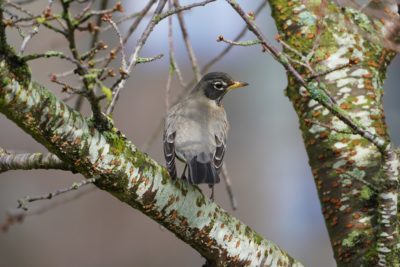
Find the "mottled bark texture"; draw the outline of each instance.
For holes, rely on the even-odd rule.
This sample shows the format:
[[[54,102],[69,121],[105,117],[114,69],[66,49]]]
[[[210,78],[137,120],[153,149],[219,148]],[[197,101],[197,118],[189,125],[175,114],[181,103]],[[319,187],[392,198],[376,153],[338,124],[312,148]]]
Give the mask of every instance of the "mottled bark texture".
[[[270,1],[273,15],[281,38],[290,46],[307,56],[313,50],[313,55],[310,59],[311,65],[316,72],[323,72],[348,63],[351,59],[355,64],[350,67],[335,71],[319,78],[319,86],[324,87],[342,109],[347,111],[353,119],[358,121],[370,132],[384,138],[387,143],[386,152],[381,154],[377,147],[359,135],[347,134],[349,128],[325,108],[310,98],[307,92],[289,74],[286,92],[292,102],[299,117],[300,126],[321,202],[323,213],[338,266],[399,266],[399,250],[398,229],[389,229],[397,224],[397,211],[385,209],[386,201],[397,204],[397,197],[393,198],[397,192],[398,160],[390,149],[390,142],[384,116],[382,99],[383,91],[382,87],[387,67],[394,54],[383,47],[380,38],[384,26],[379,21],[375,21],[358,11],[348,8],[342,8],[329,1]],[[304,77],[311,75],[306,68],[295,65]],[[295,59],[299,59],[294,52],[286,49],[285,52]],[[395,177],[394,186],[391,188],[391,180],[386,177]],[[385,165],[383,155],[389,160]],[[388,238],[386,231],[391,233]],[[381,239],[387,239],[382,244]]]
[[[86,177],[100,177],[95,184],[100,188],[112,194],[120,200],[139,210],[171,231],[179,238],[194,248],[214,266],[303,266],[274,244],[266,240],[204,196],[198,188],[180,180],[172,181],[164,168],[140,151],[116,129],[100,132],[94,127],[93,119],[87,119],[58,99],[47,89],[34,82],[30,82],[30,72],[26,65],[17,58],[6,42],[0,15],[0,111],[64,162]]]

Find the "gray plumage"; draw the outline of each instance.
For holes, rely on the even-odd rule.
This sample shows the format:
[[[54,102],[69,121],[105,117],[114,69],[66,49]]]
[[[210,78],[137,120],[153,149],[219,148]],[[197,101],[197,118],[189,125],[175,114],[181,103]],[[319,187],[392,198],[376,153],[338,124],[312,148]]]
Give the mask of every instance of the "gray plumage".
[[[231,87],[237,88],[231,85],[236,84],[226,73],[211,73],[204,76],[203,78],[189,95],[169,110],[166,117],[164,133],[164,153],[167,164],[167,168],[170,174],[173,178],[177,177],[175,162],[175,156],[179,159],[187,164],[188,170],[188,182],[195,184],[205,183],[211,186],[220,181],[219,175],[223,163],[223,159],[225,152],[227,134],[229,127],[225,111],[221,103],[222,98]],[[241,82],[241,86],[248,85]]]

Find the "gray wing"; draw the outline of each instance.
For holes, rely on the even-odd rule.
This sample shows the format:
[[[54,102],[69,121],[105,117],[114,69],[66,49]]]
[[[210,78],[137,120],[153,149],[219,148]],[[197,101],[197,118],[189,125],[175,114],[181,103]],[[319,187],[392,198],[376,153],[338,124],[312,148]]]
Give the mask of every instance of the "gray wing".
[[[219,113],[219,117],[218,121],[221,123],[216,124],[214,129],[215,129],[214,133],[215,139],[215,150],[213,156],[213,164],[215,169],[218,174],[220,173],[222,169],[223,159],[225,154],[227,134],[229,129],[229,124],[227,120],[225,111]]]
[[[166,162],[166,166],[168,171],[171,178],[175,179],[177,178],[177,174],[175,162],[175,140],[176,132],[170,133],[165,132],[164,135],[163,139],[164,155]]]
[[[164,133],[163,136],[163,145],[164,155],[166,162],[166,166],[171,178],[176,179],[177,177],[177,172],[175,162],[175,144],[176,130],[175,125],[177,112],[181,104],[176,104],[178,105],[173,106],[166,116]]]
[[[217,137],[219,136],[215,135],[216,148],[213,157],[213,164],[216,171],[219,174],[221,170],[223,162],[223,160],[226,148],[225,140],[222,140],[222,137]]]

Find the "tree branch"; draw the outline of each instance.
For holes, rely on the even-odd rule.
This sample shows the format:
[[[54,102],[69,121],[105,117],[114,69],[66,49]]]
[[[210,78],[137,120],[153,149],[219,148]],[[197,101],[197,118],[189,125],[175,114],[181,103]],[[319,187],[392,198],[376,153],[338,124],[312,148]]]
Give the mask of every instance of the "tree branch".
[[[192,46],[190,41],[182,13],[177,13],[179,23],[184,41],[189,57],[192,67],[195,78],[197,82],[201,80],[201,74],[199,66]],[[173,0],[174,5],[177,10],[181,8],[179,1],[180,0]]]
[[[73,191],[77,190],[87,185],[89,185],[93,183],[98,179],[96,178],[90,178],[78,182],[74,182],[72,185],[65,188],[59,189],[53,192],[42,194],[44,195],[32,196],[34,197],[27,196],[20,199],[18,199],[18,208],[20,208],[24,210],[28,210],[28,203],[29,203],[42,200],[49,200],[57,196]]]
[[[235,266],[249,265],[256,266],[268,266],[280,263],[284,266],[303,266],[271,242],[266,240],[204,196],[198,188],[180,180],[172,181],[165,169],[140,151],[117,130],[99,132],[90,121],[85,120],[81,115],[56,98],[51,92],[36,83],[32,83],[28,87],[18,81],[14,73],[25,66],[20,66],[18,70],[10,68],[9,64],[1,59],[0,64],[0,111],[38,141],[64,161],[70,164],[87,178],[100,177],[95,183],[98,187],[109,192],[122,201],[139,210],[171,231],[182,240],[190,245],[206,258],[218,266],[230,265]]]
[[[302,77],[309,76],[308,68],[298,67],[299,76],[288,67],[288,82],[287,93],[299,117],[302,132],[314,178],[318,189],[323,212],[338,266],[395,266],[399,264],[398,209],[398,169],[399,161],[392,148],[385,121],[382,100],[383,90],[382,86],[387,68],[395,54],[386,49],[381,42],[371,42],[382,30],[375,22],[360,11],[338,7],[333,1],[324,1],[321,5],[310,2],[269,0],[280,36],[289,46],[295,48],[301,55],[311,55],[307,59],[312,67],[322,74],[314,82],[306,81],[312,88],[307,88],[301,81]],[[355,135],[351,136],[325,128],[315,124],[310,125],[309,121],[317,121],[325,125],[331,125],[338,130],[347,124]],[[342,64],[357,60],[357,64],[341,69]],[[292,50],[285,46],[283,52],[298,57]],[[319,41],[317,47],[315,43],[316,35]],[[371,189],[369,185],[373,185],[378,191]]]
[[[11,154],[0,148],[0,173],[10,170],[21,170],[44,169],[51,169],[68,170],[72,170],[70,166],[59,159],[58,157],[51,153],[44,155],[42,153],[22,154]]]
[[[146,27],[141,36],[137,42],[136,46],[126,69],[122,70],[128,75],[132,70],[137,63],[138,58],[139,54],[151,32],[152,32],[154,28],[159,21],[157,18],[161,13],[167,1],[168,0],[160,0],[158,5],[149,23]],[[123,78],[117,83],[113,92],[112,99],[109,104],[107,108],[107,114],[111,114],[113,112],[114,108],[119,96],[119,94],[126,82],[126,78]]]
[[[50,202],[49,204],[41,206],[37,208],[33,209],[29,209],[28,211],[20,210],[11,210],[7,212],[5,221],[0,225],[0,232],[7,232],[9,228],[13,225],[17,223],[22,223],[28,216],[39,215],[47,212],[60,206],[76,200],[80,198],[97,189],[96,187],[92,187],[84,189],[78,191],[73,195],[66,198],[61,199],[57,201]]]

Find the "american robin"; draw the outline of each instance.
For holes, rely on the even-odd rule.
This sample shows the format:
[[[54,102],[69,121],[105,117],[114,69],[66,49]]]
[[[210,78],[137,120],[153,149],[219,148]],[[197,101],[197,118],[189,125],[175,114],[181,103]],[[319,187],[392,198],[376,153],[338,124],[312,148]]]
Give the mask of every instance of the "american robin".
[[[213,190],[213,185],[220,182],[219,174],[223,163],[223,159],[226,147],[226,141],[229,125],[227,119],[225,110],[221,102],[226,93],[233,89],[243,87],[248,85],[247,83],[233,80],[228,74],[221,72],[213,72],[205,75],[190,93],[187,97],[172,107],[167,113],[163,138],[164,150],[164,154],[168,171],[172,178],[177,178],[177,172],[175,164],[175,157],[185,163],[184,171],[181,178],[186,180],[192,184],[199,184],[204,183],[209,185]],[[186,177],[185,172],[188,167],[188,176]]]

